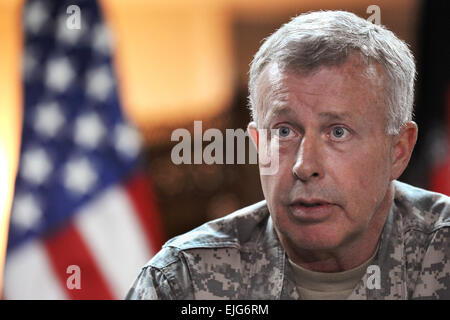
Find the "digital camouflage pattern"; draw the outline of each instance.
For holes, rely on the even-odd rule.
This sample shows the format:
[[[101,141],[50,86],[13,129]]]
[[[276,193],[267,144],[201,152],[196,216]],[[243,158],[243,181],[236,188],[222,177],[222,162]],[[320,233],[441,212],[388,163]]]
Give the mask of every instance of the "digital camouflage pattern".
[[[207,223],[183,235],[174,238],[166,243],[158,254],[153,257],[142,269],[138,277],[126,297],[128,299],[300,299],[290,264],[274,230],[266,204],[263,201],[224,217]],[[450,197],[410,186],[394,180],[395,190],[395,198],[380,239],[380,247],[373,263],[380,267],[380,286],[367,285],[371,280],[371,273],[366,273],[347,299],[450,299]]]

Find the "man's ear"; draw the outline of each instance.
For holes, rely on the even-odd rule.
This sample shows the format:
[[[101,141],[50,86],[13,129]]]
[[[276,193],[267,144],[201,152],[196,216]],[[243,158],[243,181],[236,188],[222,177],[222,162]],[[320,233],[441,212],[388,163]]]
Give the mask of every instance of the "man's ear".
[[[396,179],[401,176],[401,175],[406,168],[408,164],[413,150],[417,140],[418,132],[418,128],[416,122],[410,121],[403,125],[398,135],[394,139],[393,153],[391,175],[392,180]]]
[[[258,153],[259,151],[259,135],[257,127],[256,122],[253,121],[248,124],[247,130],[252,141],[257,151]]]

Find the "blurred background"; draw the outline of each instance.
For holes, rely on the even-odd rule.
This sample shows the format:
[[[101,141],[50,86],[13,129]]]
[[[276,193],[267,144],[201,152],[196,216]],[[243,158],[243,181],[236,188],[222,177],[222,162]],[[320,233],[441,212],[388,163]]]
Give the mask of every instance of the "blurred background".
[[[0,0],[0,176],[1,243],[7,251],[3,283],[3,299],[122,299],[141,267],[170,238],[263,198],[256,164],[175,164],[171,161],[172,131],[178,128],[186,128],[194,136],[194,120],[201,120],[203,132],[209,128],[217,128],[225,135],[225,129],[246,128],[250,118],[247,106],[247,87],[249,63],[264,39],[292,17],[311,10],[348,10],[366,19],[377,13],[367,9],[372,5],[378,5],[380,22],[409,44],[417,60],[418,72],[416,91],[415,121],[419,124],[419,139],[408,169],[399,180],[450,195],[450,82],[448,1],[398,0],[394,1],[336,0],[170,0],[35,1]]]

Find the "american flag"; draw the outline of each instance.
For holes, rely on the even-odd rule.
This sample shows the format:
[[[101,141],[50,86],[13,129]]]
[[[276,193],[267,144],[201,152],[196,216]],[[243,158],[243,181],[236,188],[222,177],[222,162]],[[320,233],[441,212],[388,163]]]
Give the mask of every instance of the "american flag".
[[[111,34],[102,18],[100,7],[96,1],[48,1],[37,0],[26,2],[23,9],[24,52],[23,57],[23,91],[24,99],[21,153],[10,223],[7,254],[5,266],[3,299],[122,299],[138,274],[140,268],[160,247],[162,240],[161,226],[150,183],[142,169],[141,156],[142,139],[138,131],[127,121],[121,111],[112,57],[113,43]],[[67,9],[74,4],[79,8],[79,15],[72,9]],[[81,18],[77,29],[73,19]]]

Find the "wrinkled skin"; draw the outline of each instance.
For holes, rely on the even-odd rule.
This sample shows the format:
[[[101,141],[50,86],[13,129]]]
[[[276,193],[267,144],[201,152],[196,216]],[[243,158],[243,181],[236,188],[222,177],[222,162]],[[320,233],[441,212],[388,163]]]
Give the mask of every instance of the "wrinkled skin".
[[[398,135],[386,135],[386,116],[385,93],[382,67],[375,65],[368,66],[355,54],[340,66],[321,67],[305,75],[287,71],[282,73],[275,64],[267,66],[259,80],[259,93],[266,98],[258,113],[258,124],[251,122],[248,129],[254,141],[258,145],[258,128],[275,129],[276,133],[267,144],[275,148],[274,139],[278,141],[279,168],[274,175],[260,175],[263,191],[278,235],[289,257],[298,264],[315,271],[334,272],[346,270],[360,265],[373,254],[393,199],[392,180],[398,178],[405,169],[417,138],[417,125],[413,122],[406,123]]]

